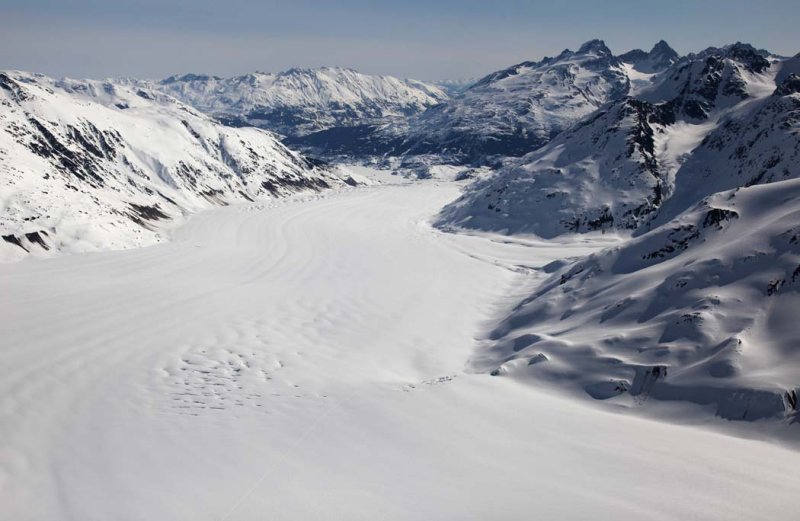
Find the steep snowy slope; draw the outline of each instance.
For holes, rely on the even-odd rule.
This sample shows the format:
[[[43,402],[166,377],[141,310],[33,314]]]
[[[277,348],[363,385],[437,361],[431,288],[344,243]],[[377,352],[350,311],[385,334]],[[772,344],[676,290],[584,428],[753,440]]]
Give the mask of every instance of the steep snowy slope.
[[[701,143],[691,154],[675,175],[673,192],[660,211],[656,223],[666,222],[693,204],[699,199],[720,191],[800,177],[800,76],[791,74],[775,87],[773,94],[745,105],[742,109],[722,119],[717,127],[705,137]]]
[[[194,210],[227,203],[287,194],[300,190],[316,190],[344,183],[340,176],[283,147],[270,133],[253,128],[237,129],[222,126],[206,116],[169,97],[149,90],[96,81],[54,80],[44,76],[20,72],[0,72],[0,236],[0,258],[16,258],[29,252],[40,254],[61,250],[76,251],[128,247],[156,242],[162,237],[163,225]]]
[[[731,107],[750,97],[759,97],[769,93],[774,89],[774,71],[771,66],[770,55],[767,51],[757,50],[749,44],[737,43],[720,48],[709,48],[697,54],[691,54],[681,60],[663,75],[663,79],[652,89],[641,94],[642,99],[656,103],[670,102],[677,118],[693,122],[706,120],[717,111]]]
[[[488,349],[474,361],[478,370],[562,384],[583,390],[596,399],[615,398],[619,403],[635,406],[650,398],[687,401],[710,406],[717,414],[730,419],[796,419],[800,386],[799,327],[795,311],[800,303],[800,78],[784,68],[793,62],[773,61],[755,72],[733,45],[716,54],[704,52],[700,60],[723,74],[706,74],[702,80],[690,74],[676,98],[660,104],[631,99],[606,106],[602,111],[498,176],[477,184],[442,214],[442,222],[458,226],[532,233],[550,237],[566,233],[615,228],[634,230],[634,238],[619,246],[571,263],[555,263],[544,270],[551,275],[494,330]],[[676,64],[679,71],[702,68],[692,62]]]
[[[275,74],[258,72],[231,78],[200,75],[174,76],[161,81],[155,87],[181,100],[230,124],[257,126],[295,137],[335,127],[349,127],[394,117],[416,113],[447,99],[447,95],[438,87],[414,80],[407,80],[386,76],[365,75],[346,68],[323,67],[316,69],[295,68]]]
[[[663,127],[665,115],[658,107],[632,99],[627,99],[603,109],[585,121],[560,135],[548,145],[467,189],[461,197],[443,210],[439,219],[440,225],[517,233],[533,233],[546,239],[565,233],[604,230],[615,227],[633,228],[662,203],[664,180],[655,155],[654,130]]]
[[[624,395],[634,397],[632,402],[619,398],[634,406],[650,398],[687,401],[713,406],[715,413],[729,419],[796,418],[800,388],[800,352],[797,348],[800,328],[795,311],[800,308],[800,178],[718,193],[707,198],[663,225],[619,247],[601,252],[562,269],[552,265],[553,274],[492,333],[496,342],[475,361],[477,369],[579,387],[598,400]]]
[[[779,61],[770,62],[749,46],[738,44],[719,49],[710,49],[677,63],[661,80],[641,96],[651,101],[628,97],[605,106],[544,147],[505,167],[495,176],[470,188],[461,199],[443,211],[441,221],[443,225],[539,234],[544,237],[609,228],[632,230],[647,221],[665,200],[683,201],[679,211],[714,191],[797,175],[794,163],[799,140],[795,128],[795,102],[790,83],[775,84],[776,73],[785,65]]]

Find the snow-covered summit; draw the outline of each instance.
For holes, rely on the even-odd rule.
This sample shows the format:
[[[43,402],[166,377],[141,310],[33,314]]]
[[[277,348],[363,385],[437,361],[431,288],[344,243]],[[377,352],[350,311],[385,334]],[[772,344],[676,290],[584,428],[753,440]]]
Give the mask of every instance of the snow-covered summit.
[[[670,67],[679,60],[679,54],[664,40],[659,40],[648,53],[640,49],[635,49],[618,56],[621,61],[632,64],[637,71],[650,74],[660,72]]]
[[[721,109],[729,108],[750,97],[759,97],[770,93],[775,87],[775,68],[767,52],[758,50],[750,45],[737,43],[720,48],[708,48],[696,54],[690,54],[678,61],[673,67],[666,71],[652,89],[641,92],[641,98],[656,103],[671,102],[677,115],[696,122],[706,120],[714,112]]]

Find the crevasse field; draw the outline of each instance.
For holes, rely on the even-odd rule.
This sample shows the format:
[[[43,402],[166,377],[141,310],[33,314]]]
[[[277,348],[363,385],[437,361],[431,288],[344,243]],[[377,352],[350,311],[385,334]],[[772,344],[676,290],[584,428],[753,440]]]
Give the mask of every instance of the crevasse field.
[[[796,520],[800,461],[795,427],[765,422],[727,422],[694,405],[675,403],[596,402],[584,394],[555,391],[528,380],[492,376],[471,368],[488,344],[487,334],[545,275],[538,269],[554,260],[586,254],[616,242],[613,234],[544,241],[443,233],[430,226],[441,207],[459,196],[461,185],[440,179],[408,183],[380,172],[360,170],[375,181],[371,185],[210,210],[192,216],[166,243],[146,248],[35,259],[0,266],[0,518],[10,520],[313,520],[507,519]]]

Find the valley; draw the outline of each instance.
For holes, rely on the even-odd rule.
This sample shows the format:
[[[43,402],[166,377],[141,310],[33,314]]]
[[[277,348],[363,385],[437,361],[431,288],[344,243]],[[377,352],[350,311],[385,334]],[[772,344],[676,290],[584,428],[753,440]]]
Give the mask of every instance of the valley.
[[[332,519],[501,519],[794,520],[800,472],[800,54],[785,55],[739,41],[719,46],[680,41],[680,53],[663,40],[642,49],[614,49],[594,37],[579,45],[528,59],[514,51],[482,76],[421,81],[383,73],[388,68],[405,69],[372,44],[352,54],[382,55],[371,75],[346,66],[276,66],[273,72],[227,67],[227,74],[180,73],[194,61],[179,60],[163,75],[78,79],[10,69],[0,70],[0,519],[29,521]],[[430,54],[451,52],[436,44]]]
[[[0,335],[3,340],[0,504],[11,519],[250,519],[256,517],[359,518],[367,511],[384,519],[409,519],[424,511],[429,518],[520,518],[534,510],[552,517],[583,515],[608,520],[630,515],[659,519],[787,519],[792,511],[800,452],[762,439],[774,426],[739,424],[735,432],[689,407],[670,410],[675,417],[696,418],[696,425],[676,425],[643,417],[639,406],[598,407],[590,397],[576,398],[528,382],[477,371],[473,362],[490,348],[486,336],[492,324],[516,304],[517,295],[541,282],[541,267],[557,259],[583,256],[620,240],[607,234],[560,242],[512,241],[496,236],[442,234],[429,224],[440,207],[457,196],[462,186],[442,179],[417,182],[356,168],[374,184],[317,195],[300,195],[272,203],[247,203],[196,214],[164,244],[134,250],[65,256],[0,265],[0,284],[4,289]]]

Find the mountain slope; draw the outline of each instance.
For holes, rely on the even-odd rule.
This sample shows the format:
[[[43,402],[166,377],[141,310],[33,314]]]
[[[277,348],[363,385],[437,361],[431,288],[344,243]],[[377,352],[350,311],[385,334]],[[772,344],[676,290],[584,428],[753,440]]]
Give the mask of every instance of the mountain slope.
[[[460,96],[410,119],[398,152],[409,154],[444,153],[466,161],[475,160],[488,155],[521,155],[544,144],[557,134],[607,102],[625,96],[629,87],[629,82],[620,62],[600,39],[584,43],[576,52],[566,50],[556,57],[544,59],[538,62],[524,62],[489,75],[475,83]]]
[[[774,173],[761,175],[763,170],[794,171],[797,137],[794,130],[794,97],[775,84],[775,78],[783,63],[768,61],[749,47],[738,44],[721,49],[711,49],[675,64],[641,99],[629,97],[610,103],[544,147],[504,167],[495,176],[468,189],[462,198],[443,211],[441,221],[443,225],[539,234],[544,237],[612,228],[633,230],[651,218],[665,200],[668,205],[683,201],[680,211],[712,192],[776,178]],[[738,172],[733,180],[724,181],[732,170]],[[781,178],[797,175],[781,173]]]
[[[4,257],[15,258],[28,252],[43,254],[59,250],[74,251],[129,247],[159,241],[169,221],[201,208],[288,194],[301,190],[317,190],[344,183],[340,176],[287,149],[267,131],[229,128],[171,98],[148,89],[97,81],[55,80],[39,75],[20,72],[0,72],[0,236],[0,251]]]
[[[551,238],[565,233],[604,230],[615,227],[633,228],[662,203],[665,180],[655,158],[654,129],[663,128],[667,115],[649,103],[628,99],[608,106],[573,128],[564,132],[546,146],[528,155],[492,176],[468,188],[460,198],[443,209],[439,218],[440,225],[516,233],[533,233],[545,238]]]
[[[581,388],[596,399],[611,399],[639,407],[648,399],[688,401],[709,406],[721,417],[740,420],[797,418],[797,395],[800,391],[800,353],[795,346],[800,333],[795,311],[800,305],[800,178],[718,193],[700,202],[672,220],[635,239],[560,269],[554,264],[554,273],[495,329],[493,347],[476,360],[476,369]]]
[[[669,102],[672,106],[677,118],[692,122],[698,122],[706,120],[715,112],[734,106],[746,98],[761,97],[772,92],[775,87],[775,74],[771,67],[770,54],[765,51],[760,51],[747,44],[737,43],[720,48],[709,48],[697,54],[691,54],[682,59],[663,75],[663,79],[652,89],[641,94],[642,99],[655,103]]]
[[[777,85],[772,95],[745,105],[741,110],[721,120],[719,125],[704,138],[682,165],[675,175],[673,192],[660,210],[655,224],[669,220],[702,198],[717,192],[800,177],[800,76],[790,75]]]
[[[792,62],[772,58],[759,71],[747,66],[750,58],[760,55],[738,45],[695,55],[697,61],[678,63],[672,69],[686,80],[677,86],[672,73],[664,76],[676,97],[658,104],[631,98],[610,104],[539,151],[529,155],[495,177],[473,185],[460,200],[444,210],[440,221],[445,225],[540,234],[549,237],[576,232],[617,229],[633,231],[633,237],[621,245],[576,261],[554,263],[543,270],[551,275],[492,332],[490,345],[476,360],[476,370],[550,382],[582,390],[597,399],[613,399],[621,405],[637,407],[649,399],[688,401],[711,407],[720,416],[735,420],[797,419],[800,365],[796,346],[800,331],[794,311],[800,303],[800,78],[791,71]],[[655,91],[666,92],[664,85],[655,85]],[[704,71],[701,78],[687,70]]]
[[[230,124],[254,126],[276,131],[287,136],[295,137],[335,127],[349,127],[394,117],[413,114],[447,100],[447,94],[438,87],[414,80],[399,79],[389,76],[373,76],[362,74],[350,69],[330,67],[315,69],[295,68],[275,74],[258,72],[231,78],[201,75],[174,76],[161,81],[154,87]]]

